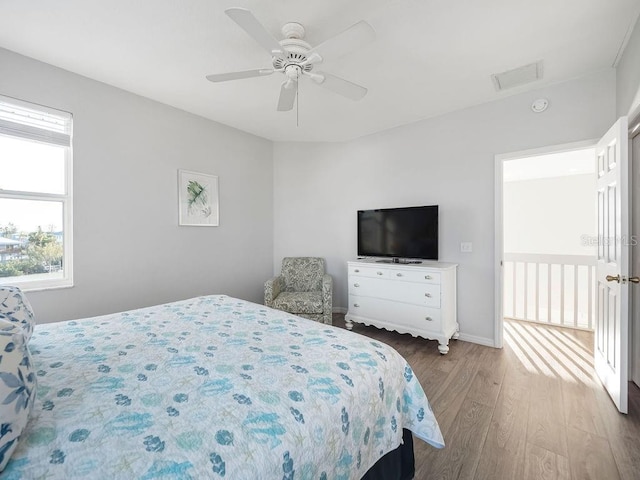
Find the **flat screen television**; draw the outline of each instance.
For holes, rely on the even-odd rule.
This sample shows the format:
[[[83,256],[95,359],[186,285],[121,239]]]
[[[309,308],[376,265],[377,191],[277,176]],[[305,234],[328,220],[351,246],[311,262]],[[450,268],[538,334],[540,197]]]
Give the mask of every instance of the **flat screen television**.
[[[438,260],[438,205],[426,206],[364,210],[357,211],[357,255],[364,257],[390,257],[397,261],[401,259],[417,259]]]

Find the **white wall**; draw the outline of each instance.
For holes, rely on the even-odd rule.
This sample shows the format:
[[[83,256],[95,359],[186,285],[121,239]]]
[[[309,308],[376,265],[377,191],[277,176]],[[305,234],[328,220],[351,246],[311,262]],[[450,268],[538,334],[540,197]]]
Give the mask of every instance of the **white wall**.
[[[632,113],[636,114],[640,113],[640,17],[637,22],[621,59],[617,67],[616,89],[617,93],[617,116],[624,116]]]
[[[304,143],[275,143],[274,148],[274,270],[279,271],[282,257],[292,255],[318,255],[327,258],[329,272],[334,278],[334,307],[347,307],[346,261],[356,256],[356,213],[358,209],[432,204],[440,204],[440,260],[459,263],[458,288],[458,312],[461,332],[468,337],[493,342],[494,332],[494,155],[589,139],[599,138],[615,120],[615,73],[611,70],[537,91],[518,95],[340,144]],[[550,100],[550,108],[542,114],[533,114],[529,108],[533,100],[542,96]],[[473,253],[459,253],[461,241],[473,241]]]
[[[595,248],[592,242],[596,240],[596,207],[594,199],[595,174],[582,174],[557,177],[505,182],[503,188],[503,201],[504,251],[510,253],[526,253],[568,255],[595,255]]]
[[[39,323],[95,315],[212,293],[223,293],[253,301],[262,302],[264,280],[272,274],[273,237],[272,182],[273,163],[271,142],[22,56],[0,49],[0,94],[72,112],[74,116],[74,288],[29,293]],[[177,227],[177,171],[178,167],[218,175],[220,182],[220,227]]]

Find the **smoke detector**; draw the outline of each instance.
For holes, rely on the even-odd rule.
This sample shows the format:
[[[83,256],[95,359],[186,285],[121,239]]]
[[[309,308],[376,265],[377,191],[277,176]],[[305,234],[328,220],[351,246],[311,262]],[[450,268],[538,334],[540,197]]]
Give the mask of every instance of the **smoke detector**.
[[[536,113],[540,113],[545,111],[548,107],[549,105],[549,101],[545,98],[539,98],[534,101],[531,106],[531,110]]]

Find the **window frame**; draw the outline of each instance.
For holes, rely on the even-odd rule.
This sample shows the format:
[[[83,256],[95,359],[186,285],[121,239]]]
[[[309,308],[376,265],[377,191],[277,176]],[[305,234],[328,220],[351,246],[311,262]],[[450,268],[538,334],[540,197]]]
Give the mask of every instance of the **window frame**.
[[[50,133],[53,137],[48,142],[46,129],[14,123],[8,131],[0,127],[0,136],[2,136],[41,143],[45,145],[60,146],[64,148],[65,187],[64,193],[50,193],[27,191],[4,190],[0,188],[0,199],[43,201],[62,203],[63,251],[63,277],[52,279],[28,279],[29,275],[18,277],[0,277],[0,285],[12,285],[20,287],[24,291],[33,291],[73,287],[73,160],[73,117],[71,113],[5,96],[0,95],[0,102],[50,115],[58,116],[67,119],[69,123],[68,133],[60,134]],[[62,145],[59,139],[68,134],[68,145]],[[38,135],[39,138],[34,138],[34,133],[38,130],[42,130],[43,135]],[[2,125],[12,123],[5,120]],[[24,277],[24,280],[16,280]]]

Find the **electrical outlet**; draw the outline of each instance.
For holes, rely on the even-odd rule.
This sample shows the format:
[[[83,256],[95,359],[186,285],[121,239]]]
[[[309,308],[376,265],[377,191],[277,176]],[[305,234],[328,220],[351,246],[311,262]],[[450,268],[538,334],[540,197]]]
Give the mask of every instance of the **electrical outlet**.
[[[469,253],[472,252],[472,243],[470,242],[462,242],[460,245],[460,251],[465,253]]]

